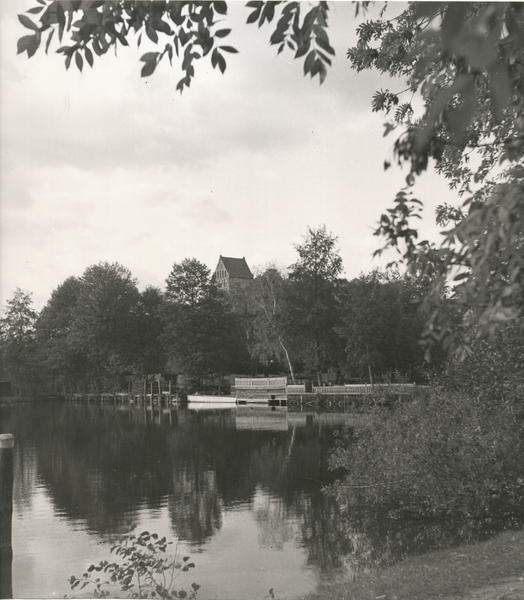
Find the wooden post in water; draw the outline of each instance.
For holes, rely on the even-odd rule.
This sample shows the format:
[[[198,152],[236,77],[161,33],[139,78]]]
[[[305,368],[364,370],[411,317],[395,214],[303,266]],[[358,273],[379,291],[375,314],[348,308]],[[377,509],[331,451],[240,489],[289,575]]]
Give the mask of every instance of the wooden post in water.
[[[14,452],[14,436],[11,434],[1,434],[0,437],[0,598],[4,598],[8,599],[13,598],[12,581],[12,560],[13,556],[12,547],[12,523],[13,501],[13,490],[14,470],[13,466]]]
[[[153,410],[154,406],[153,399],[153,384],[154,383],[150,382],[150,387],[151,403],[150,408],[151,406],[151,420],[153,424],[154,422],[154,412]]]

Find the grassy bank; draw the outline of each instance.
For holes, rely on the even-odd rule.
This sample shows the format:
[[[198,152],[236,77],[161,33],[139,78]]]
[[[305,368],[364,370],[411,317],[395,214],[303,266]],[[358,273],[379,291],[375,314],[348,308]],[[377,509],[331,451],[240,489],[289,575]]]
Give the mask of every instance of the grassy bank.
[[[507,532],[489,541],[431,553],[405,560],[394,566],[360,575],[353,580],[339,581],[323,584],[314,592],[305,597],[304,600],[411,600],[444,599],[449,600],[469,597],[469,593],[477,589],[476,598],[509,598],[516,600],[524,597],[524,580],[518,580],[524,577],[524,531],[518,532]],[[501,583],[498,591],[482,590],[495,583]]]

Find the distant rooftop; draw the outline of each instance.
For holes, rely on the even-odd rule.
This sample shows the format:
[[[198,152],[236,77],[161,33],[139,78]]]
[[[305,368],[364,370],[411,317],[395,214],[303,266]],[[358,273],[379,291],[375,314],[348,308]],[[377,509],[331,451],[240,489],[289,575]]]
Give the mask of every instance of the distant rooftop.
[[[226,257],[219,255],[222,262],[230,277],[236,279],[253,279],[253,275],[250,270],[246,262],[245,258],[238,258]]]

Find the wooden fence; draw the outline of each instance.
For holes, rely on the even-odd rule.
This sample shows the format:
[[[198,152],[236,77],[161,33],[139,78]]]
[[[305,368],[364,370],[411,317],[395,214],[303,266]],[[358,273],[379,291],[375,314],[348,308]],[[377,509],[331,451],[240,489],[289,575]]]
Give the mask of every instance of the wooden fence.
[[[287,383],[287,377],[276,377],[274,378],[236,378],[234,384],[236,389],[270,388],[279,388],[286,387]]]

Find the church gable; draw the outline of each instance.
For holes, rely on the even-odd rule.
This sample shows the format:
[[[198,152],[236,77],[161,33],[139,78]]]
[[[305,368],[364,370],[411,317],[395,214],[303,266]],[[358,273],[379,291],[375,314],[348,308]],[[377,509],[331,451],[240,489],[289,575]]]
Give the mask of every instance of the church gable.
[[[238,283],[245,284],[253,279],[253,275],[244,257],[240,258],[226,257],[220,256],[214,275],[215,282],[220,289],[229,290],[233,284]]]

